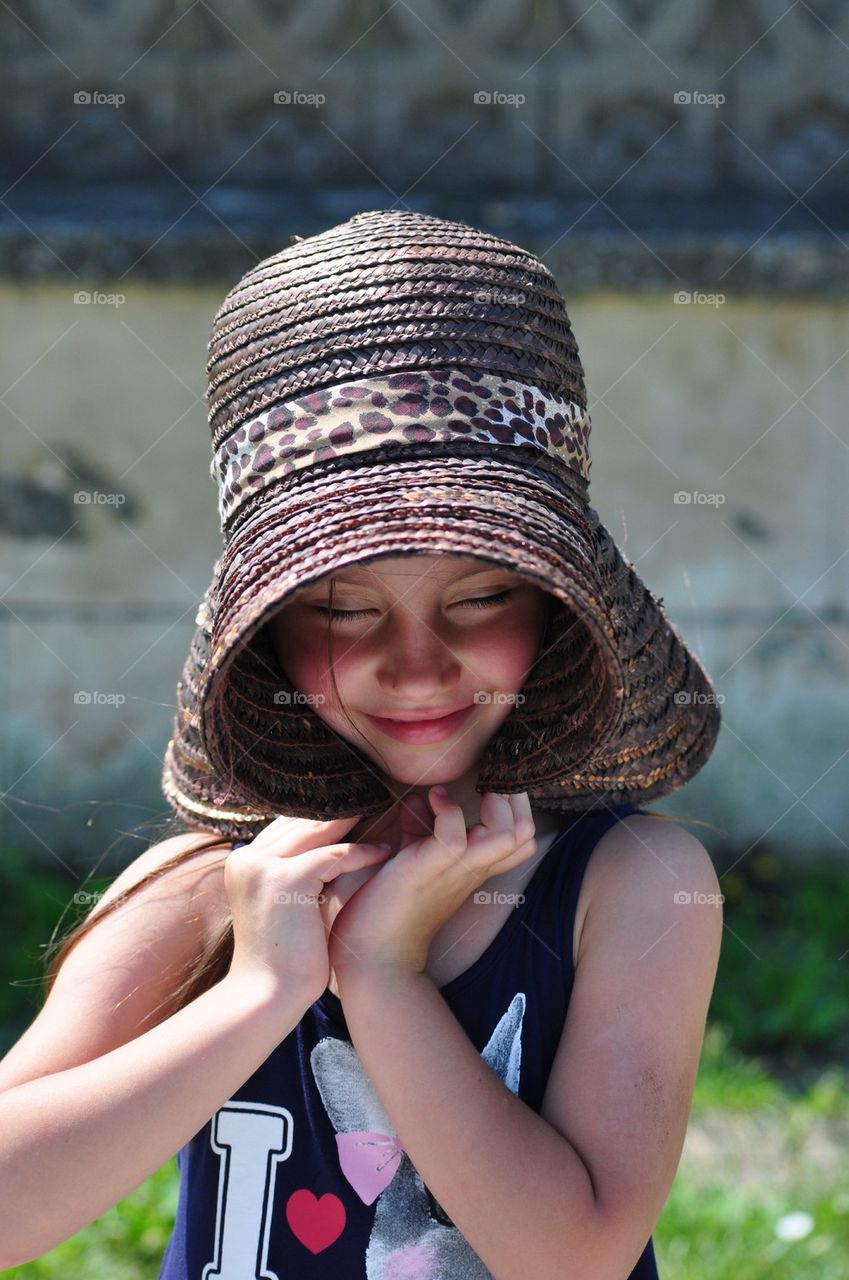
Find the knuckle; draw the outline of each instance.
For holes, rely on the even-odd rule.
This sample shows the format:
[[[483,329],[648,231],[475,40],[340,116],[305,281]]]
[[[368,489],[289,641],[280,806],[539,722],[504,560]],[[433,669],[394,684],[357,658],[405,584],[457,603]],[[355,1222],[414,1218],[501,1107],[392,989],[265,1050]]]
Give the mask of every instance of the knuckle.
[[[487,851],[488,855],[498,860],[516,849],[516,844],[515,835],[511,832],[503,831],[494,835],[488,845]]]
[[[440,842],[437,847],[438,859],[435,865],[452,867],[467,862],[469,852],[465,843],[456,841]]]

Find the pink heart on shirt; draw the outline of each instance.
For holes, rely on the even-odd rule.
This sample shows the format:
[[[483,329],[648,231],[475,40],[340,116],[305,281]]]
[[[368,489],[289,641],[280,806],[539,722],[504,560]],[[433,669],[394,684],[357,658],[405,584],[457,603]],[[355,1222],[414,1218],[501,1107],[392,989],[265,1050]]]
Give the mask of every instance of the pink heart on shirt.
[[[334,1193],[326,1193],[319,1199],[309,1189],[301,1189],[292,1193],[286,1204],[286,1219],[293,1233],[299,1241],[314,1254],[318,1254],[337,1240],[345,1228],[346,1216],[344,1205]]]

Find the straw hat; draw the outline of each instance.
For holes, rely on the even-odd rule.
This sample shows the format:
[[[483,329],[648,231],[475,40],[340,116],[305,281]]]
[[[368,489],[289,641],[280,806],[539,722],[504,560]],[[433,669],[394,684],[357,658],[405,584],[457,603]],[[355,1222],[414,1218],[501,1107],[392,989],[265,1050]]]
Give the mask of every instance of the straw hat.
[[[472,556],[520,573],[553,596],[544,638],[522,694],[481,755],[477,791],[528,792],[534,806],[557,813],[641,804],[680,789],[706,762],[718,736],[720,714],[709,677],[589,505],[590,421],[577,345],[556,281],[539,259],[513,243],[458,222],[404,210],[367,211],[261,261],[229,292],[215,317],[209,345],[207,399],[224,547],[196,617],[196,631],[177,691],[177,710],[161,776],[164,796],[188,826],[248,840],[280,813],[319,819],[381,813],[393,800],[372,760],[326,725],[285,676],[265,624],[300,588],[351,564],[410,553]]]

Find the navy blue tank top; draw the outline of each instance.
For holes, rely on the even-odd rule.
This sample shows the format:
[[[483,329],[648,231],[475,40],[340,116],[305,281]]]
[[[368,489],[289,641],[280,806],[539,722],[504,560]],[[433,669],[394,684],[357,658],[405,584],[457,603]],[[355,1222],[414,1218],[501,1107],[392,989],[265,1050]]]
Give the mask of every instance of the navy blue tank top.
[[[406,1153],[396,1149],[392,1127],[350,1041],[341,1003],[328,988],[253,1074],[177,1154],[180,1188],[175,1224],[158,1280],[385,1280],[402,1274],[437,1280],[491,1280],[491,1274],[422,1181]],[[573,931],[580,887],[593,847],[615,822],[641,810],[628,806],[609,812],[569,816],[525,887],[524,895],[489,946],[468,969],[439,990],[481,1056],[513,1092],[539,1113],[565,1019],[573,983]],[[651,1237],[627,1280],[659,1280]]]

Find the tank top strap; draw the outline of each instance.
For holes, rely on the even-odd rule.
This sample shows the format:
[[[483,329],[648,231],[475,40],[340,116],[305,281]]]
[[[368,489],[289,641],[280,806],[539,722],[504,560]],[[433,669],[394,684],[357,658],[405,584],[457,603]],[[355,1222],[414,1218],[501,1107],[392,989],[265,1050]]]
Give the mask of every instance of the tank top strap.
[[[626,805],[613,810],[592,811],[569,818],[545,859],[551,861],[551,879],[546,887],[557,905],[554,913],[548,917],[556,933],[557,950],[562,956],[563,978],[568,991],[574,979],[573,946],[577,907],[586,870],[593,852],[603,836],[619,822],[642,811],[634,806]],[[556,945],[554,936],[550,945]]]
[[[601,839],[614,825],[630,816],[643,813],[638,807],[625,805],[614,809],[592,811],[582,814],[565,829],[568,852],[567,859],[572,871],[571,880],[576,881],[578,890],[591,854]]]

